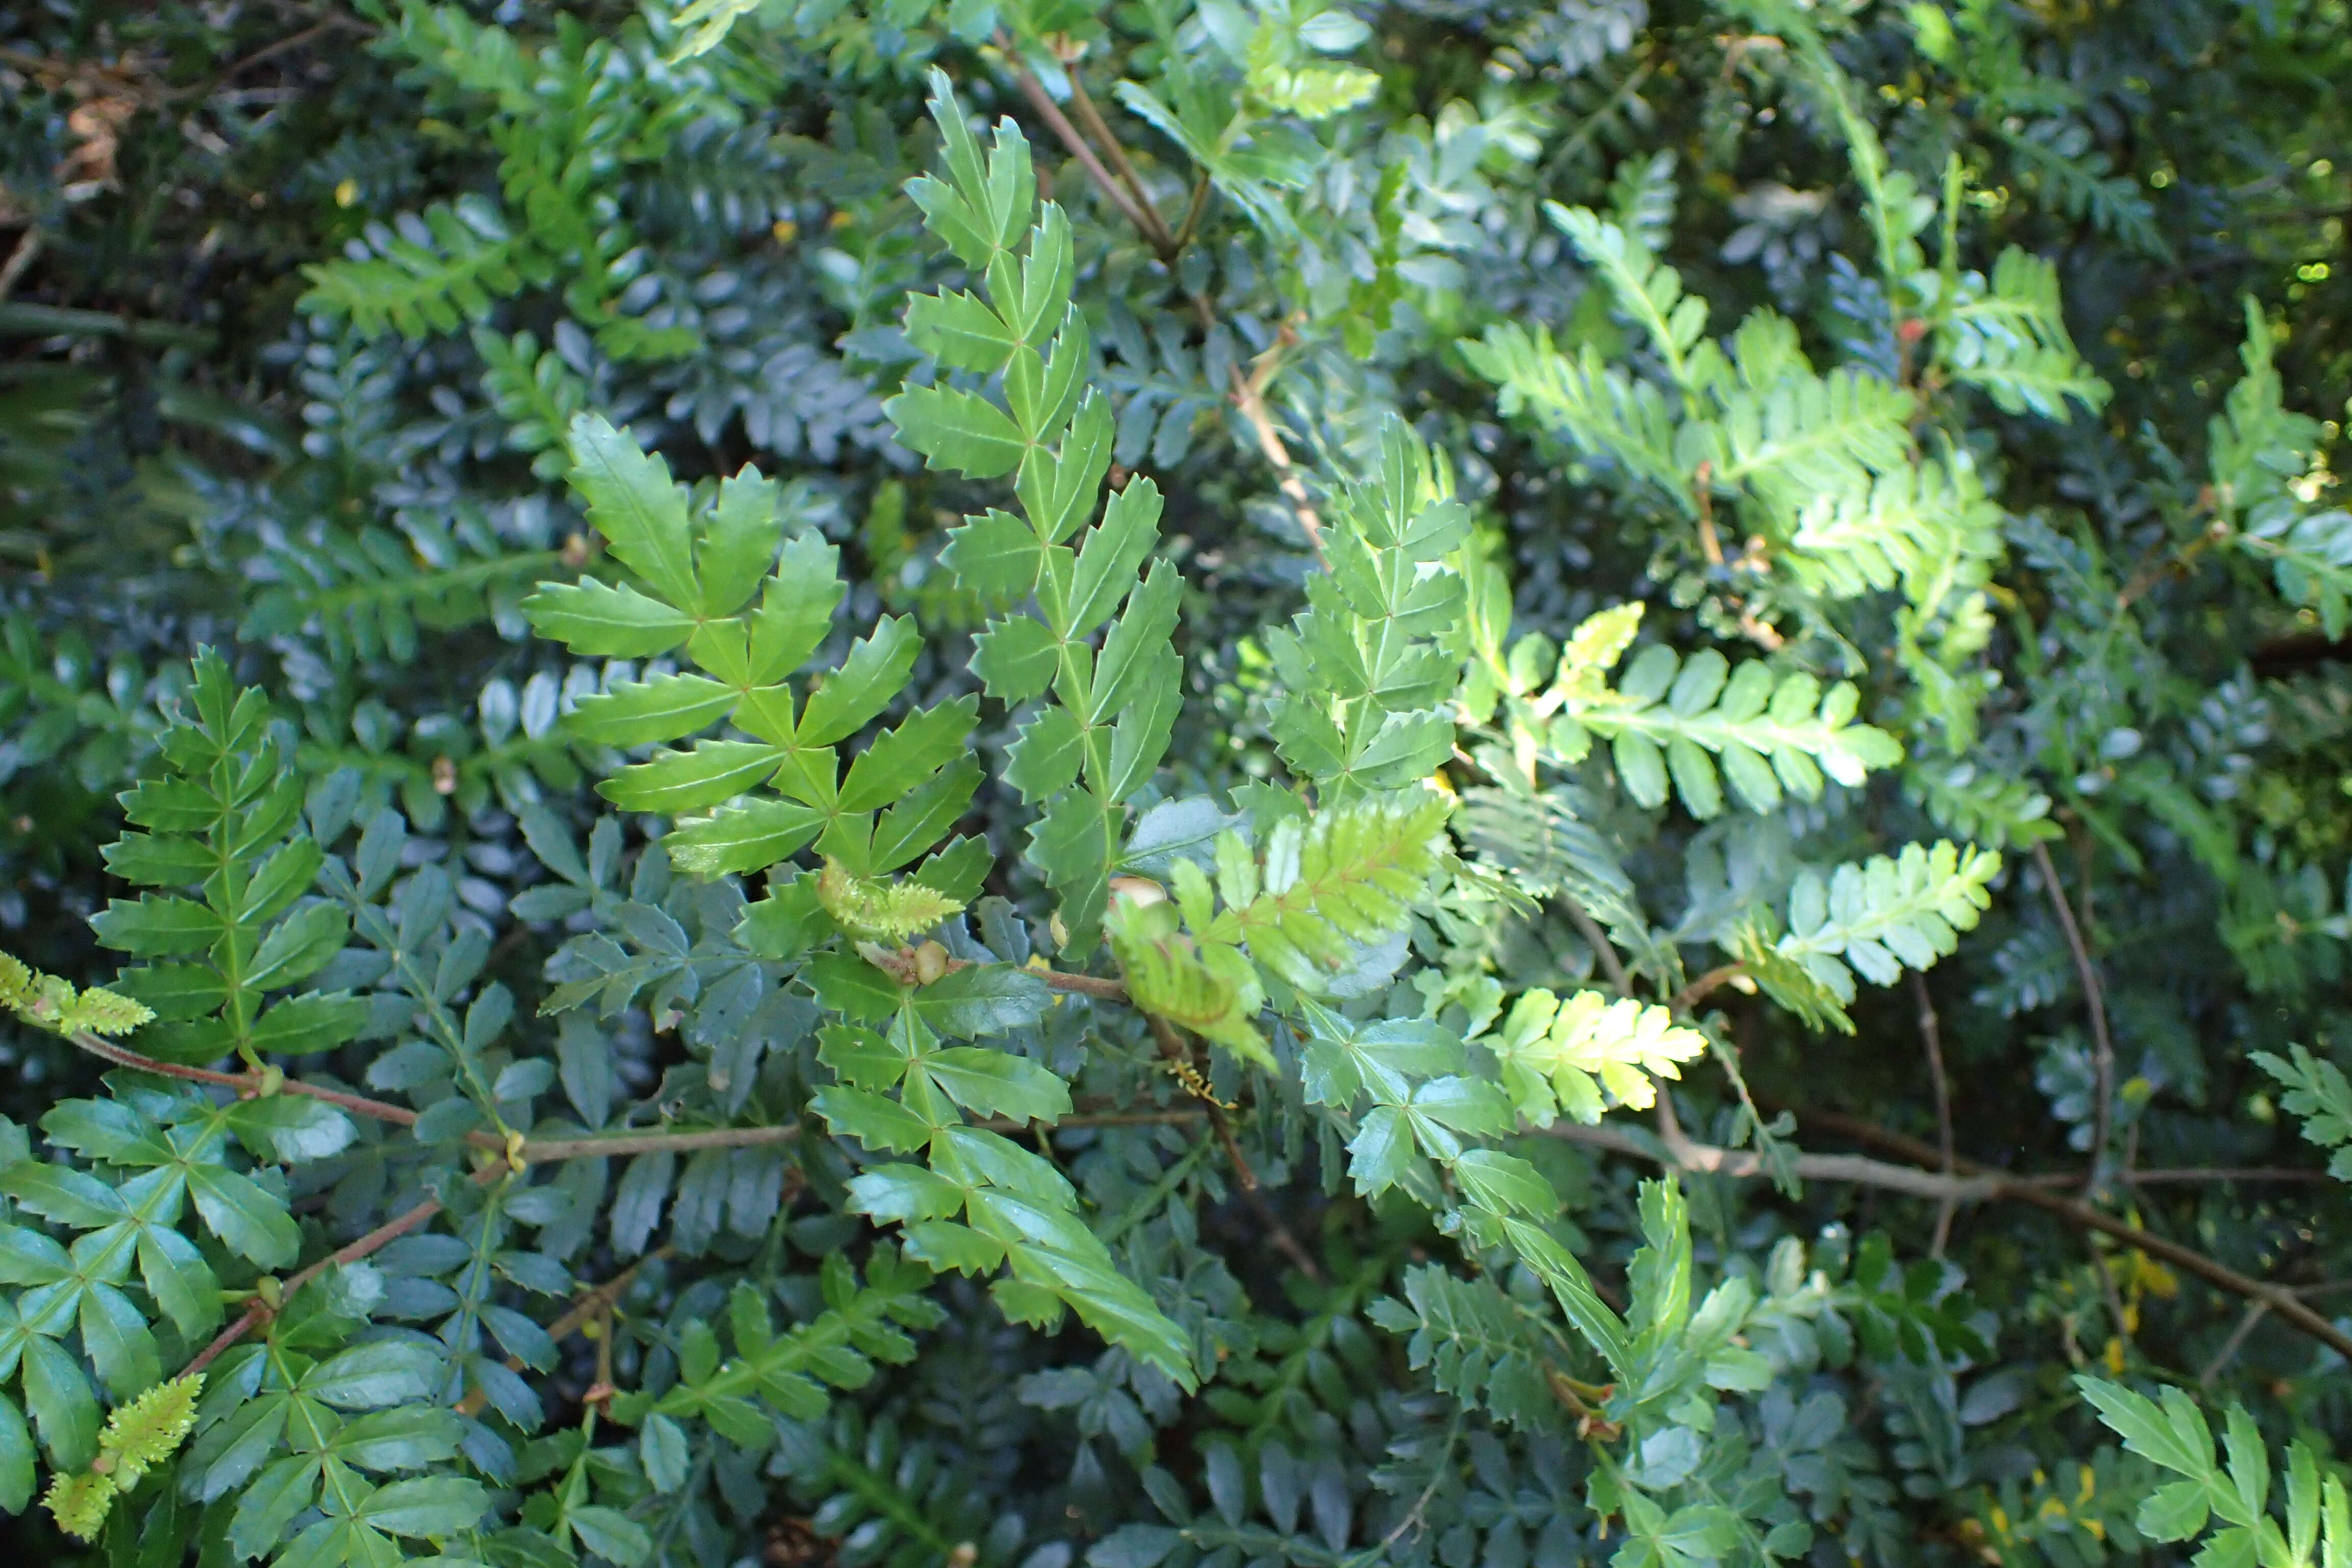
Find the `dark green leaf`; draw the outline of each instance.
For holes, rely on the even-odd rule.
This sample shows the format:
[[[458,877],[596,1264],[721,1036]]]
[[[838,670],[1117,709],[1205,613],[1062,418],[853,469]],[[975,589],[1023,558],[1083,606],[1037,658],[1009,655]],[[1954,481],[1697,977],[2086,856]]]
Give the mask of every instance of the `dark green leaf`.
[[[940,1036],[961,1038],[995,1035],[1038,1023],[1052,1005],[1053,994],[1043,979],[1025,970],[1005,964],[975,964],[951,973],[908,994],[907,1003],[926,1026]]]
[[[1067,1085],[1038,1064],[1006,1052],[974,1047],[957,1047],[929,1053],[918,1059],[919,1068],[959,1104],[983,1116],[1001,1116],[1014,1121],[1055,1121],[1070,1111]]]
[[[218,916],[204,906],[176,896],[148,894],[133,901],[111,900],[105,910],[91,918],[91,926],[105,945],[140,956],[167,956],[200,952],[219,937],[224,927]]]

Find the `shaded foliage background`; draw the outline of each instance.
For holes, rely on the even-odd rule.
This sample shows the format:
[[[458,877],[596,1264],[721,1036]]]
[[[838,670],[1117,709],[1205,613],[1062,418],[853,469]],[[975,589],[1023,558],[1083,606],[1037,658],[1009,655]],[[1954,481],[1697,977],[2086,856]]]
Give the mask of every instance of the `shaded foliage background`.
[[[1316,567],[1280,479],[1231,393],[1290,312],[1306,330],[1274,387],[1302,469],[1342,471],[1375,414],[1401,409],[1442,452],[1508,568],[1517,627],[1561,637],[1590,612],[1640,596],[1675,645],[1736,635],[1744,613],[1805,618],[1712,561],[1685,527],[1496,409],[1456,345],[1496,321],[1540,321],[1628,347],[1544,202],[1592,205],[1645,237],[1713,304],[1717,328],[1770,303],[1809,344],[1907,367],[1849,187],[1845,152],[1769,27],[1693,4],[1412,1],[1359,11],[1370,100],[1318,128],[1308,254],[1276,258],[1236,202],[1207,203],[1198,238],[1172,269],[1087,184],[988,45],[933,26],[919,7],[767,4],[712,54],[670,64],[667,19],[621,5],[26,5],[0,20],[0,944],[38,966],[90,984],[113,973],[84,920],[119,892],[100,860],[199,644],[268,692],[293,764],[408,824],[402,865],[447,870],[456,920],[493,936],[485,971],[521,999],[519,1057],[553,1061],[559,1026],[530,1018],[567,931],[514,897],[549,885],[528,812],[585,840],[608,759],[559,723],[606,675],[536,641],[517,608],[532,584],[590,564],[559,441],[572,414],[624,421],[685,480],[758,464],[843,553],[850,599],[836,633],[912,611],[929,634],[909,693],[927,706],[972,687],[966,634],[979,624],[938,565],[945,531],[989,489],[918,467],[881,403],[917,359],[897,326],[945,269],[901,188],[934,160],[922,70],[943,65],[974,111],[1026,126],[1074,215],[1125,467],[1147,469],[1169,495],[1164,547],[1187,571],[1181,646],[1191,701],[1171,751],[1171,796],[1277,771],[1261,634]],[[1958,795],[2011,783],[2051,802],[2054,868],[2083,924],[2120,1090],[2108,1113],[2145,1168],[2319,1167],[2252,1061],[2296,1043],[2326,1054],[2345,1037],[2352,680],[2340,614],[2273,592],[2270,563],[2222,546],[2207,420],[2244,373],[2245,297],[2275,339],[2284,399],[2320,424],[2281,477],[2313,510],[2352,394],[2352,18],[2337,0],[1821,7],[1897,168],[1964,174],[1967,264],[1989,270],[2007,245],[2054,264],[2074,342],[2114,393],[2095,417],[1973,405],[1971,434],[2012,554],[1992,590],[1985,665],[2000,674]],[[1156,1184],[1198,1199],[1136,1225],[1133,1260],[1249,1346],[1196,1398],[1075,1331],[1008,1329],[975,1292],[944,1286],[920,1355],[850,1395],[756,1469],[720,1456],[715,1490],[659,1547],[715,1561],[946,1556],[1058,1567],[1146,1515],[1137,1486],[1231,1538],[1235,1561],[1339,1562],[1376,1542],[1448,1563],[1599,1560],[1574,1442],[1538,1424],[1458,1414],[1374,1304],[1407,1290],[1407,1267],[1449,1245],[1408,1209],[1324,1195],[1304,1147],[1276,1152],[1275,1201],[1319,1261],[1313,1283],[1268,1244],[1264,1220],[1190,1143],[1072,1133],[1056,1145],[1105,1214],[1125,1213]],[[1783,1236],[1834,1253],[1878,1229],[1897,1257],[1948,1257],[1991,1352],[1958,1370],[1895,1358],[1761,1405],[1754,1437],[1822,1532],[1814,1551],[1880,1562],[2094,1558],[2152,1484],[2076,1402],[2067,1373],[2158,1369],[2246,1403],[2274,1441],[2305,1435],[2333,1452],[2350,1422],[2340,1361],[2245,1302],[2037,1210],[1811,1182],[1685,1176],[1703,1257],[1759,1272]],[[1865,990],[1856,1034],[1817,1037],[1748,995],[1717,995],[1759,1105],[1795,1111],[1794,1138],[1916,1159],[1939,1125],[1918,1019],[1932,1011],[1959,1154],[1998,1169],[2078,1171],[2092,1128],[2093,1001],[2024,837],[1990,912],[1926,989]],[[1884,785],[1727,828],[1597,820],[1624,848],[1653,920],[1697,931],[1706,898],[1801,841],[1811,859],[1933,833],[1918,802]],[[841,1173],[814,1161],[784,1224],[712,1242],[717,1219],[614,1211],[602,1279],[662,1227],[704,1226],[634,1280],[625,1356],[664,1354],[661,1326],[717,1310],[725,1268],[781,1270],[812,1303],[816,1262],[865,1231],[833,1210]],[[2294,1179],[2128,1185],[2110,1195],[2128,1222],[2290,1288],[2332,1287],[2350,1262],[2342,1192]],[[1567,913],[1471,912],[1421,934],[1475,950],[1513,988],[1597,973]],[[1622,1272],[1638,1160],[1553,1145],[1598,1273]],[[1140,78],[1187,7],[1118,8],[1076,66],[1109,114],[1121,74]],[[619,1088],[650,1094],[710,1055],[646,1007],[609,1026]],[[26,1030],[5,1035],[8,1113],[31,1124],[94,1065]],[[1683,1123],[1718,1142],[1740,1133],[1737,1095],[1696,1066],[1676,1091]],[[1181,215],[1189,166],[1173,142],[1119,115],[1163,212]],[[1024,816],[1012,791],[984,792],[966,828],[1011,862]],[[550,1409],[575,1411],[599,1364],[579,1341],[546,1383]],[[1047,905],[1017,868],[989,889],[1042,924]],[[547,55],[502,79],[491,26]],[[14,1524],[24,1551],[64,1552],[44,1514]]]

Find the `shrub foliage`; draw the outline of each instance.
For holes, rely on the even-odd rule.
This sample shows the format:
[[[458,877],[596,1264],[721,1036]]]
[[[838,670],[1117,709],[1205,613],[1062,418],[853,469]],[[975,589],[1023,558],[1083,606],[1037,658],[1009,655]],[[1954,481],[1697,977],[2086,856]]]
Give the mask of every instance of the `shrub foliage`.
[[[858,1564],[1113,1568],[2352,1562],[2347,1475],[2352,1009],[2352,509],[2335,474],[2352,373],[2344,3],[1320,0],[691,0],[56,3],[0,19],[0,1500],[22,1552],[112,1564]]]

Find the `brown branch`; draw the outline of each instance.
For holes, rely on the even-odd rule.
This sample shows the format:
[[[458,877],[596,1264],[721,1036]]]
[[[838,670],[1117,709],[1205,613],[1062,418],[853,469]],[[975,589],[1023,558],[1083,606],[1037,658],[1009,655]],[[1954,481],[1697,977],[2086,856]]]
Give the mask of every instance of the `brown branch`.
[[[88,1031],[75,1031],[66,1037],[73,1044],[87,1052],[119,1066],[184,1080],[244,1088],[247,1075],[225,1073],[204,1068],[163,1062],[119,1046]]]
[[[1175,236],[1175,247],[1179,254],[1190,244],[1204,214],[1211,185],[1208,174],[1202,172],[1196,179],[1188,204],[1186,214]]]
[[[1207,1086],[1180,1031],[1166,1018],[1148,1011],[1143,1014],[1163,1059],[1181,1069],[1178,1075],[1201,1100],[1213,1132],[1233,1169],[1240,1192],[1266,1227],[1268,1239],[1309,1280],[1320,1283],[1323,1271],[1272,1207],[1230,1128],[1225,1107],[1207,1092]]]
[[[2100,1289],[2101,1298],[2109,1313],[2112,1328],[2112,1337],[2117,1342],[2129,1342],[2134,1339],[2129,1315],[2106,1258],[2099,1247],[2095,1244],[2085,1248]]]
[[[1603,124],[1637,96],[1640,88],[1659,68],[1664,49],[1654,50],[1612,92],[1605,102],[1584,120],[1576,132],[1562,141],[1546,159],[1541,174],[1545,184],[1594,138]]]
[[[2054,1194],[2040,1184],[1986,1173],[1949,1174],[1852,1155],[1800,1154],[1790,1162],[1799,1176],[1853,1183],[1944,1201],[2011,1200],[2036,1206],[2080,1228],[2099,1232],[2252,1302],[2258,1302],[2351,1360],[2352,1338],[2302,1302],[2288,1289],[2251,1279],[2197,1251],[2134,1227],[2077,1200]],[[1760,1155],[1682,1142],[1664,1151],[1616,1128],[1559,1123],[1549,1131],[1565,1140],[1690,1171],[1738,1177],[1769,1175]],[[1896,1134],[1884,1134],[1883,1142],[1904,1143],[1913,1154],[1935,1158],[1935,1152]],[[1813,1121],[1832,1120],[1815,1112]]]
[[[2334,1180],[2326,1172],[2287,1167],[2189,1167],[2126,1173],[2124,1179],[2132,1185],[2217,1182],[2325,1183]]]
[[[2266,1302],[2271,1310],[2351,1360],[2352,1339],[2303,1303],[2292,1290],[2251,1279],[2193,1249],[2137,1228],[2080,1201],[2053,1192],[2043,1180],[2003,1178],[1967,1161],[1955,1160],[1956,1174],[1947,1179],[1924,1171],[1915,1174],[1939,1181],[1991,1181],[1994,1189],[1987,1196],[2026,1203],[2079,1227],[2106,1235],[2150,1257],[2173,1265],[2246,1300]],[[1836,1112],[1811,1110],[1799,1113],[1824,1130],[1880,1147],[1922,1163],[1937,1158],[1935,1150],[1908,1137]],[[2177,1173],[2147,1173],[2151,1176]]]
[[[667,1243],[644,1255],[624,1271],[582,1296],[572,1308],[546,1329],[551,1339],[559,1342],[575,1333],[586,1321],[614,1305],[645,1268],[672,1257],[673,1247]],[[510,1363],[511,1369],[520,1370],[520,1363]]]
[[[248,1332],[275,1312],[257,1300],[256,1304],[232,1322],[184,1368],[181,1376],[201,1373],[212,1362],[236,1343]]]
[[[2168,575],[2177,574],[2220,537],[2212,529],[2207,529],[2183,545],[2158,556],[2135,573],[2118,596],[2116,609],[2119,615]],[[2193,518],[2211,505],[2212,499],[2209,491],[2187,515]]]
[[[356,20],[331,16],[321,21],[252,52],[225,68],[214,82],[215,87],[265,61],[302,46],[330,32],[339,30]]]
[[[1702,552],[1710,567],[1720,570],[1725,566],[1725,560],[1713,518],[1711,487],[1712,463],[1702,458],[1694,476],[1694,493]]]
[[[1121,979],[1041,969],[1025,969],[1022,972],[1036,976],[1053,989],[1088,996],[1092,999],[1130,1005],[1131,1000]],[[910,964],[899,968],[899,960],[911,961],[912,952],[905,950],[883,966],[904,984],[912,985],[919,984]],[[973,966],[973,960],[946,959],[944,973],[950,973]]]
[[[2066,938],[2086,1001],[2094,1038],[2096,1100],[2093,1140],[2093,1165],[2095,1173],[2106,1162],[2114,1088],[2114,1056],[2101,989],[2080,926],[2043,842],[2037,840],[2032,847],[2036,864]]]
[[[797,1122],[765,1126],[707,1128],[676,1131],[623,1132],[571,1139],[525,1140],[514,1151],[518,1162],[526,1164],[647,1152],[761,1146],[795,1141],[803,1131]]]
[[[523,1139],[512,1145],[490,1132],[476,1130],[466,1136],[470,1146],[507,1155],[514,1169],[530,1164],[659,1152],[760,1146],[792,1142],[802,1134],[798,1123],[615,1132],[572,1138]],[[268,1091],[267,1074],[250,1071],[232,1073],[171,1063],[143,1056],[84,1031],[68,1037],[78,1047],[115,1065],[163,1077],[233,1089],[247,1098]],[[280,1080],[274,1091],[310,1098],[377,1120],[413,1128],[418,1113],[403,1107],[289,1079]],[[1113,979],[1054,972],[1042,976],[1053,987],[1124,1005],[1129,1001],[1122,983]],[[1137,1125],[1193,1119],[1191,1110],[1075,1115],[1054,1124],[1064,1127]]]
[[[205,82],[174,89],[163,95],[165,101],[208,97],[226,83],[251,68],[345,26],[366,28],[366,25],[352,18],[331,16],[321,21],[252,52],[224,68]]]
[[[671,1258],[675,1248],[666,1244],[645,1254],[616,1276],[578,1297],[573,1306],[545,1329],[550,1341],[560,1344],[593,1320],[607,1316],[641,1271],[652,1264]],[[467,1391],[456,1407],[460,1415],[476,1416],[488,1402],[487,1394],[478,1384]],[[505,1362],[508,1371],[520,1373],[527,1365],[520,1357],[509,1355]],[[604,1344],[600,1345],[600,1359],[609,1352],[610,1326],[607,1322]],[[600,1381],[609,1382],[608,1374],[600,1373]]]
[[[611,1403],[619,1391],[614,1383],[613,1314],[608,1307],[596,1321],[593,1338],[595,1344],[595,1368],[592,1384],[583,1395],[583,1403],[593,1415],[609,1417]]]
[[[1788,1158],[1791,1170],[1801,1178],[1853,1183],[1928,1198],[1980,1201],[2000,1195],[2005,1183],[1996,1176],[1964,1177],[1853,1155],[1797,1153]],[[1548,1131],[1570,1142],[1628,1155],[1694,1173],[1737,1178],[1769,1176],[1770,1173],[1761,1154],[1695,1143],[1682,1137],[1653,1142],[1613,1126],[1556,1122]]]
[[[1049,986],[1055,989],[1085,995],[1094,999],[1129,1005],[1130,1000],[1123,983],[1118,979],[1050,971],[1041,972],[1037,972]]]
[[[1100,115],[1075,69],[1066,68],[1075,107],[1118,171],[1116,175],[1019,58],[1012,38],[1000,27],[994,39],[1024,97],[1103,195],[1130,222],[1164,264],[1172,267],[1198,227],[1211,185],[1205,172],[1198,176],[1180,232],[1171,234],[1143,187],[1125,151]],[[1319,515],[1265,405],[1265,390],[1283,350],[1297,340],[1286,326],[1274,347],[1259,357],[1248,375],[1234,367],[1231,399],[1251,427],[1260,450],[1276,471],[1277,487],[1295,510],[1318,559],[1328,569]],[[1204,333],[1214,326],[1214,313],[1205,299],[1195,293],[1191,301]]]
[[[1181,1107],[1150,1111],[1114,1112],[1066,1116],[1050,1124],[1055,1131],[1063,1129],[1177,1124],[1201,1120],[1204,1112],[1199,1109]],[[985,1131],[1022,1131],[1031,1124],[1001,1119],[975,1123]]]
[[[418,1114],[400,1106],[298,1080],[281,1079],[277,1091],[317,1100],[353,1113],[399,1125],[414,1127]],[[498,1146],[498,1141],[489,1134],[481,1132],[478,1137],[488,1146]],[[263,1086],[257,1082],[256,1092],[259,1093]]]
[[[2098,1231],[2246,1300],[2267,1302],[2273,1312],[2352,1361],[2352,1338],[2295,1298],[2291,1291],[2248,1278],[2192,1249],[2135,1228],[2081,1202],[2031,1186],[2016,1185],[2004,1189],[2000,1195],[2029,1203],[2081,1227]]]
[[[0,302],[4,302],[26,271],[41,252],[43,242],[38,227],[27,226],[4,264],[0,264]]]
[[[790,1142],[801,1134],[797,1123],[768,1126],[709,1128],[673,1131],[623,1132],[566,1139],[523,1139],[512,1143],[480,1129],[466,1134],[467,1144],[505,1155],[511,1169],[534,1163],[654,1152],[754,1146]],[[234,1089],[245,1099],[274,1092],[311,1098],[354,1113],[413,1128],[419,1115],[406,1108],[289,1079],[280,1079],[272,1089],[266,1072],[230,1073],[174,1064],[149,1058],[83,1031],[68,1037],[79,1047],[119,1066],[173,1079]]]
[[[1324,1278],[1322,1269],[1275,1212],[1260,1189],[1253,1186],[1244,1190],[1244,1196],[1267,1229],[1269,1240],[1303,1276],[1311,1282],[1321,1283]]]
[[[320,1100],[358,1115],[399,1125],[414,1126],[419,1115],[407,1108],[281,1076],[272,1087],[268,1072],[252,1070],[232,1073],[166,1062],[145,1056],[86,1031],[77,1031],[66,1037],[79,1048],[120,1067],[163,1077],[234,1089],[241,1098],[260,1098],[271,1093],[290,1094]],[[476,1132],[467,1140],[483,1148],[504,1149],[503,1142],[486,1132]]]
[[[1276,471],[1277,487],[1292,506],[1318,559],[1328,569],[1321,521],[1265,403],[1264,394],[1285,347],[1294,339],[1286,326],[1275,346],[1257,357],[1246,376],[1238,365],[1233,370],[1231,400],[1251,426],[1261,452]]]
[[[1102,117],[1084,86],[1073,59],[1063,61],[1077,117],[1127,189],[1139,213],[1148,220],[1145,236],[1166,263],[1172,264],[1182,247],[1163,221],[1123,147]]]
[[[1864,1120],[1830,1110],[1795,1107],[1774,1101],[1771,1109],[1790,1110],[1806,1121],[1835,1136],[1879,1149],[1916,1163],[1932,1166],[1939,1162],[1939,1152],[1929,1144]],[[2151,1184],[2245,1181],[2323,1182],[2333,1180],[2323,1172],[2288,1167],[2179,1167],[2137,1172],[2128,1179],[2136,1184]],[[2085,1185],[2088,1176],[2079,1172],[2021,1175],[1999,1172],[1958,1155],[1954,1162],[1956,1173],[2001,1175],[2010,1182],[2047,1189]]]
[[[1025,98],[1102,193],[1150,243],[1158,216],[1139,208],[1034,76],[1021,60],[1011,38],[1000,28],[995,40]]]
[[[1686,1014],[1713,992],[1746,973],[1745,965],[1738,962],[1715,967],[1693,981],[1668,1001],[1669,1011]]]
[[[254,1329],[274,1318],[297,1291],[328,1269],[362,1258],[433,1219],[445,1206],[439,1198],[427,1198],[380,1226],[313,1263],[281,1284],[276,1303],[260,1297],[183,1369],[183,1375],[201,1372]],[[490,1163],[468,1178],[477,1186],[485,1186],[508,1173],[504,1165]]]
[[[2201,1387],[2210,1388],[2270,1308],[2268,1301],[2256,1300],[2248,1307],[2231,1333],[2200,1373],[2199,1381]]]
[[[754,1146],[790,1142],[801,1134],[797,1123],[768,1126],[709,1128],[673,1131],[623,1132],[566,1139],[525,1139],[512,1144],[490,1132],[478,1130],[467,1133],[466,1142],[474,1147],[506,1154],[511,1166],[663,1151]],[[415,1126],[419,1115],[406,1108],[289,1079],[281,1079],[272,1090],[265,1072],[230,1073],[169,1063],[146,1057],[85,1032],[77,1032],[70,1040],[81,1048],[116,1065],[164,1077],[234,1089],[245,1099],[275,1092],[311,1098],[354,1113],[406,1127]]]
[[[1200,1100],[1234,1166],[1235,1176],[1245,1192],[1256,1192],[1258,1181],[1233,1140],[1224,1116],[1225,1107],[1214,1099],[1202,1074],[1198,1069],[1181,1033],[1168,1018],[1148,1011],[1142,1013],[1161,1058],[1177,1069],[1176,1075]]]
[[[1923,974],[1915,969],[1910,974],[1922,1038],[1931,1075],[1937,1110],[1940,1168],[1948,1174],[1953,1171],[1955,1156],[1949,1087],[1940,1045],[1940,1024]],[[1929,1257],[1942,1258],[1957,1206],[1954,1201],[1947,1198],[1939,1208]]]
[[[1621,995],[1633,995],[1633,988],[1630,974],[1608,937],[1590,913],[1572,897],[1562,900],[1580,936],[1594,952],[1597,961],[1613,986]]]

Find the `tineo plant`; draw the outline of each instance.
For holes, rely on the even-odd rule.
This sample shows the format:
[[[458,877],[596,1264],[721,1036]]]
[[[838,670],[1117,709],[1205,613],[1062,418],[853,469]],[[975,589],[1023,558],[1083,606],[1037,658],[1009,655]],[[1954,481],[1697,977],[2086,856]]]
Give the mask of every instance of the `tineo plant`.
[[[366,21],[432,108],[483,127],[499,163],[305,268],[312,486],[352,481],[385,389],[413,373],[444,423],[397,446],[397,535],[330,507],[262,527],[238,620],[144,696],[76,700],[72,658],[14,687],[120,795],[99,966],[0,959],[0,1005],[102,1088],[37,1096],[36,1126],[0,1128],[0,1501],[121,1563],[828,1562],[1131,1565],[2087,1560],[2195,1542],[2200,1563],[2330,1563],[2352,1547],[2327,1382],[2352,1343],[2320,1303],[2341,1194],[2293,1144],[2352,1139],[2352,1092],[2326,1049],[2344,915],[2335,679],[2209,678],[2218,627],[2326,663],[2352,586],[2326,442],[2281,370],[2291,317],[2249,301],[2200,447],[2067,314],[2087,268],[2004,204],[2154,265],[2173,259],[2139,186],[2084,143],[2102,113],[1993,6],[1857,19],[1759,1],[1685,26],[1200,4],[1117,14],[699,4],[677,15],[528,26],[420,4]],[[1788,127],[1791,179],[1727,204],[1745,227],[1692,244],[1671,156],[1627,145],[1628,105],[1665,78]],[[478,632],[497,677],[391,754],[401,668]],[[757,181],[786,156],[839,183],[802,268],[803,214]],[[808,91],[843,109],[825,139],[745,124]],[[766,377],[820,363],[801,401],[735,383],[772,307]],[[225,550],[261,497],[199,508]],[[438,356],[470,354],[486,404],[465,407]],[[493,463],[516,490],[486,508],[457,476]],[[1591,104],[1568,85],[1640,39]]]

